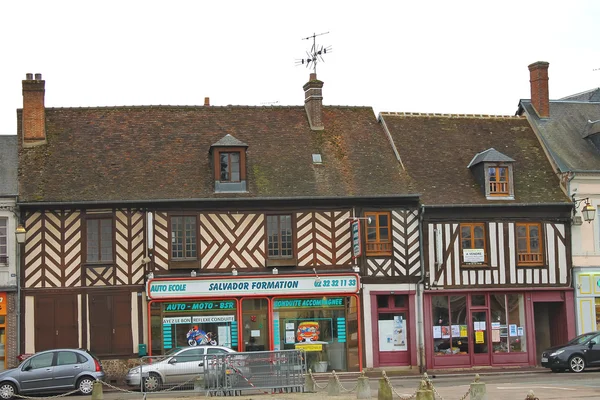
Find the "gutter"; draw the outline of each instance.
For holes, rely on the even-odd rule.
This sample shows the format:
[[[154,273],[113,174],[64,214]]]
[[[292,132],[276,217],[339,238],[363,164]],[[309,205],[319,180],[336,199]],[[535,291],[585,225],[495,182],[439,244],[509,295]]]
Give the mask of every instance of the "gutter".
[[[566,206],[571,207],[573,203],[567,201],[567,202],[538,203],[520,203],[500,204],[496,203],[490,204],[449,204],[429,205],[423,206],[431,209],[436,208],[491,208],[512,207],[516,208],[525,207],[532,207],[555,206]]]
[[[330,197],[310,196],[284,197],[264,197],[216,198],[160,199],[117,200],[103,201],[105,200],[81,201],[67,201],[31,202],[25,201],[23,202],[17,201],[17,205],[22,206],[52,206],[91,205],[137,204],[170,203],[189,203],[198,202],[213,203],[217,204],[225,202],[260,202],[262,203],[271,201],[330,201],[338,204],[344,201],[352,201],[405,200],[418,201],[420,194],[408,194],[404,195],[359,196]]]

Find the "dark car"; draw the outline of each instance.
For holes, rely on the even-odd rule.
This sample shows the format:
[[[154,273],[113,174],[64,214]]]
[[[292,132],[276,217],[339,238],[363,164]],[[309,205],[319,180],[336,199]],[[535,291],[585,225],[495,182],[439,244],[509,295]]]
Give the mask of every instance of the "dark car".
[[[52,392],[67,392],[77,389],[82,394],[91,395],[94,381],[104,379],[105,375],[100,361],[85,349],[57,349],[36,353],[25,360],[16,368],[0,372],[0,399],[7,400],[17,395],[27,395]]]
[[[541,363],[542,367],[550,368],[554,372],[560,372],[568,369],[574,372],[580,372],[589,367],[600,367],[600,331],[582,334],[563,345],[550,348],[546,350],[542,353]]]

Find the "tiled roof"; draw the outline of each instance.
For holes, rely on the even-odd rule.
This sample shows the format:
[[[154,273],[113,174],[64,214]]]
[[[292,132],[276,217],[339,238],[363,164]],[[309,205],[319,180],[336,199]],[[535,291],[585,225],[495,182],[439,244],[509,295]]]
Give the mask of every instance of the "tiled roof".
[[[46,108],[47,144],[29,148],[20,148],[20,202],[58,202],[113,201],[256,197],[265,198],[375,196],[415,194],[409,176],[402,171],[371,108],[324,106],[323,111],[324,131],[310,130],[304,107],[251,107],[237,106],[215,107],[142,106],[138,107],[76,108]],[[211,146],[228,134],[247,145],[247,177],[248,193],[215,193],[213,173],[209,152]],[[322,153],[323,163],[317,165],[312,162],[312,153]],[[18,110],[19,132],[22,110]]]
[[[18,167],[17,156],[17,135],[0,135],[0,196],[16,196],[18,191],[17,178],[17,171]]]
[[[575,101],[592,102],[600,102],[600,88],[595,88],[590,90],[580,93],[564,97],[559,100]]]
[[[500,203],[505,204],[544,203],[569,202],[559,187],[559,182],[550,165],[536,136],[525,118],[504,116],[382,113],[381,117],[385,123],[396,146],[406,170],[417,183],[417,190],[421,195],[422,202],[426,205],[471,205]],[[475,155],[490,148],[494,148],[513,160],[515,199],[510,201],[504,200],[487,200],[482,188],[471,171],[467,166]]]
[[[467,167],[469,168],[483,162],[513,162],[516,161],[499,152],[493,148],[491,148],[486,150],[475,155]]]
[[[229,134],[227,134],[217,142],[212,145],[211,147],[248,147],[248,145],[247,144],[240,141],[234,137]]]
[[[600,171],[600,153],[589,138],[585,138],[588,129],[589,121],[600,121],[600,103],[596,102],[568,101],[549,101],[549,118],[540,119],[531,104],[530,100],[521,100],[520,105],[544,142],[554,162],[561,172],[574,171]]]

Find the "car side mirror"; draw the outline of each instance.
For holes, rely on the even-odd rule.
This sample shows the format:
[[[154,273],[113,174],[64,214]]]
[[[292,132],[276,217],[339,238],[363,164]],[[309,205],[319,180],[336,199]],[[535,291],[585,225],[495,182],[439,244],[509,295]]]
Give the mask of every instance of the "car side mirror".
[[[595,341],[591,341],[588,343],[588,347],[591,348],[597,343]]]
[[[175,364],[177,363],[177,359],[176,358],[172,358],[167,362],[170,364]]]

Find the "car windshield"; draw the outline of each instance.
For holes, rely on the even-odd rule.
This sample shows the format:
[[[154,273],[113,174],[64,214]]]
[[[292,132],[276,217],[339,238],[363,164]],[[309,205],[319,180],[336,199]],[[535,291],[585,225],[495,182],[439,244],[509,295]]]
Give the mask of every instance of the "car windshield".
[[[574,338],[567,343],[571,345],[578,344],[583,344],[589,340],[597,335],[599,333],[593,332],[595,333],[587,333]]]

